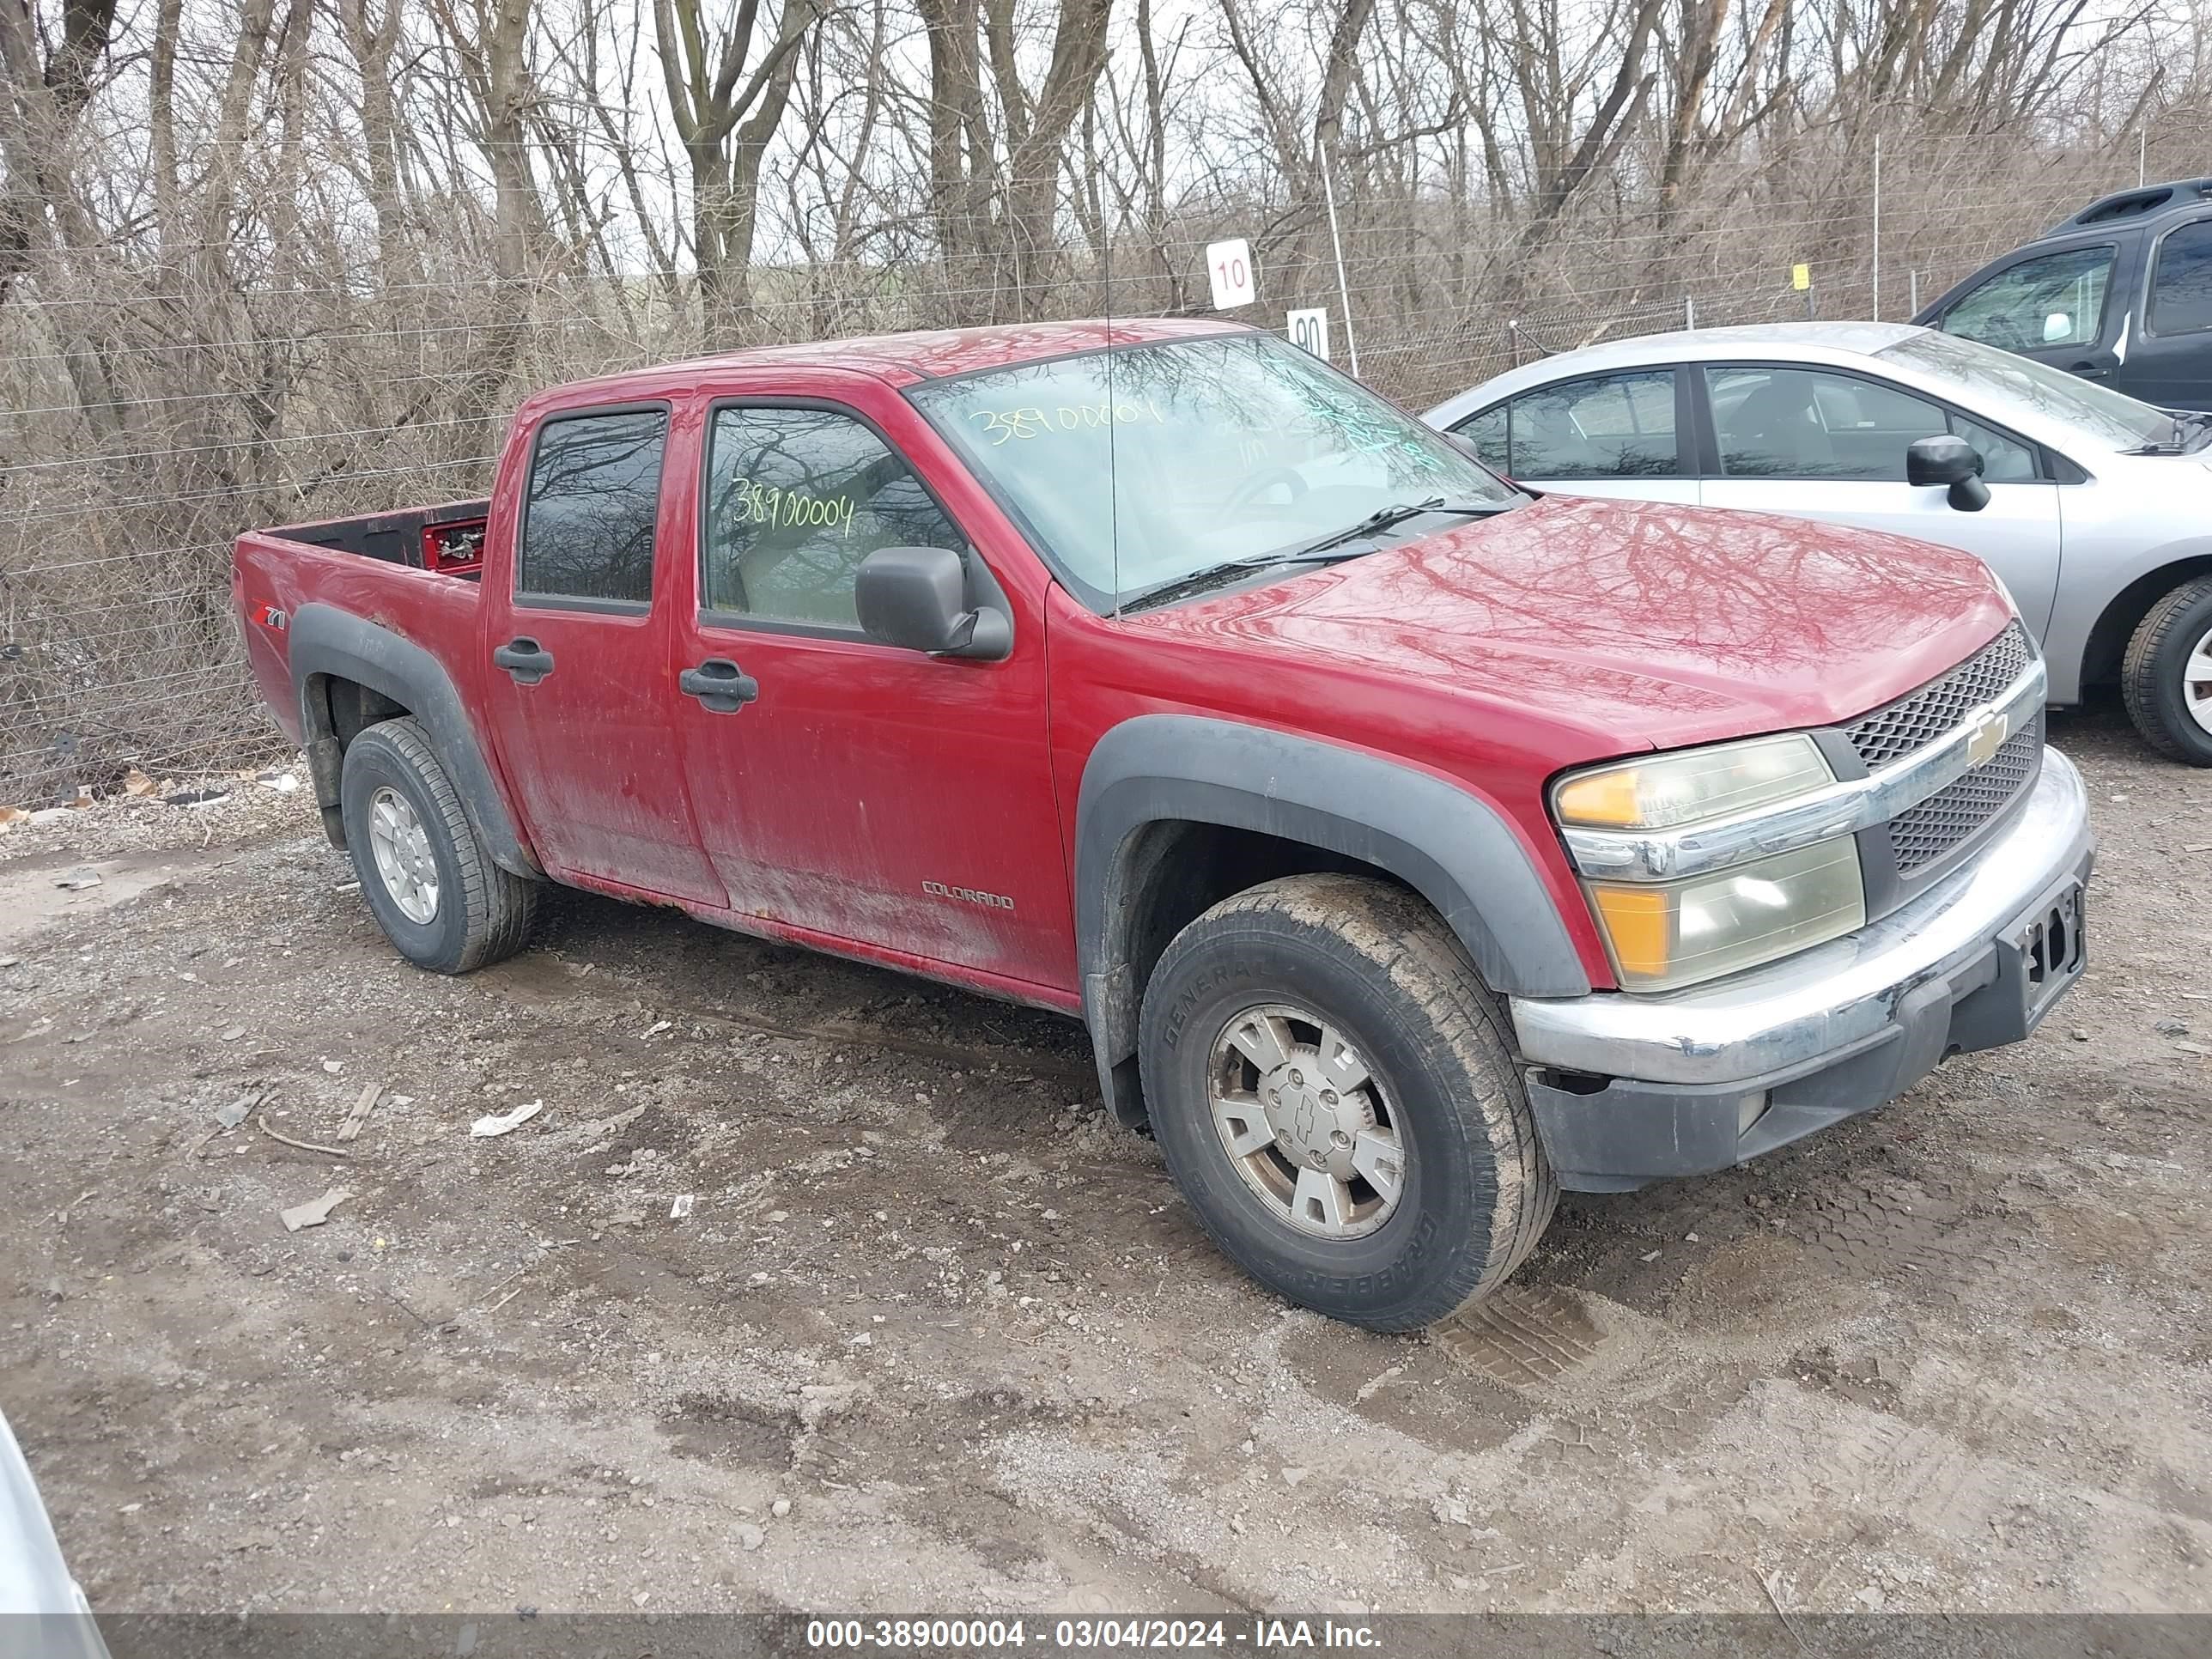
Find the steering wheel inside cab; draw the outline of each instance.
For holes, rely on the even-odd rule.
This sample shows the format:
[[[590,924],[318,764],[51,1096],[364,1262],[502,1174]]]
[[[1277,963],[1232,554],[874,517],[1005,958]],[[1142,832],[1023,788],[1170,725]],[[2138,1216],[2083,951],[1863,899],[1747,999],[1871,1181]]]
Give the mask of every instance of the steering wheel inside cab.
[[[1251,474],[1234,489],[1220,511],[1224,520],[1236,518],[1273,507],[1286,507],[1294,506],[1306,495],[1310,487],[1302,474],[1289,466],[1277,465]],[[1287,489],[1287,500],[1279,503],[1263,503],[1261,498],[1268,489],[1280,486]]]

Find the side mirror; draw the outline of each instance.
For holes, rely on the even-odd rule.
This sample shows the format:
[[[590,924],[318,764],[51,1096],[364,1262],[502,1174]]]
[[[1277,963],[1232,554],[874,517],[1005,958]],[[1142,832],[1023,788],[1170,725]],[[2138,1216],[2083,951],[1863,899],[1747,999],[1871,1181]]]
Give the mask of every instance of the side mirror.
[[[1965,440],[1953,434],[1940,434],[1917,440],[1907,447],[1907,483],[1915,487],[1947,487],[1949,505],[1957,511],[1977,512],[1986,507],[1990,498],[1989,489],[1982,479],[1983,459]]]
[[[2075,332],[2072,317],[2065,312],[2053,311],[2046,314],[2042,325],[2042,337],[2044,343],[2063,343]]]
[[[1012,653],[1012,627],[1007,613],[994,605],[969,604],[967,568],[960,554],[945,548],[914,546],[883,548],[867,556],[855,575],[855,605],[860,626],[871,639],[930,654],[999,661]]]

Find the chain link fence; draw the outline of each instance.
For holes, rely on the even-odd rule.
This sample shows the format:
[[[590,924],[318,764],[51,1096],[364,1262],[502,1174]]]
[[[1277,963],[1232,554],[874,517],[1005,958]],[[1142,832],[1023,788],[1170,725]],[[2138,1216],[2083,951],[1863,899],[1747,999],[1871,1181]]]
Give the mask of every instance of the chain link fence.
[[[229,601],[228,545],[241,529],[483,493],[507,410],[530,387],[699,352],[695,295],[664,277],[489,281],[475,269],[427,270],[397,283],[374,259],[327,248],[311,259],[261,249],[266,271],[248,283],[209,280],[201,256],[239,251],[170,247],[155,258],[123,249],[49,258],[15,282],[0,318],[0,805],[33,806],[111,787],[131,768],[167,775],[259,758],[280,741],[247,678]],[[1340,366],[1355,340],[1362,379],[1415,410],[1534,356],[1632,333],[1803,317],[1900,319],[1961,276],[2106,191],[2203,168],[2190,134],[2151,132],[2118,149],[2056,149],[2033,158],[1951,140],[1850,149],[1782,170],[1750,155],[1694,209],[1667,203],[1644,157],[1620,155],[1563,210],[1470,198],[1444,182],[1385,187],[1355,173],[1335,180],[1342,266],[1323,200],[1253,197],[1158,228],[1117,232],[1107,250],[1052,248],[1016,263],[755,265],[742,343],[782,343],[975,322],[1204,311],[1206,245],[1231,234],[1251,240],[1261,298],[1238,318],[1279,328],[1288,307],[1327,307]],[[1809,293],[1790,286],[1796,264],[1811,267]]]

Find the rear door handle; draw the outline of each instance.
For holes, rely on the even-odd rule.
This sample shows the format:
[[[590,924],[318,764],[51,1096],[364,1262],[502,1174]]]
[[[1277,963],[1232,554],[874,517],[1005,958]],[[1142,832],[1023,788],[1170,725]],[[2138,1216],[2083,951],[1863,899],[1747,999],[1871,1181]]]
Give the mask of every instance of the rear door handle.
[[[508,672],[517,684],[526,685],[536,684],[553,671],[555,660],[551,653],[543,649],[536,640],[526,636],[517,638],[494,650],[491,659],[495,665]]]
[[[707,710],[720,713],[734,713],[759,696],[758,680],[743,672],[735,662],[726,659],[710,659],[679,675],[679,688],[685,695],[697,697]]]

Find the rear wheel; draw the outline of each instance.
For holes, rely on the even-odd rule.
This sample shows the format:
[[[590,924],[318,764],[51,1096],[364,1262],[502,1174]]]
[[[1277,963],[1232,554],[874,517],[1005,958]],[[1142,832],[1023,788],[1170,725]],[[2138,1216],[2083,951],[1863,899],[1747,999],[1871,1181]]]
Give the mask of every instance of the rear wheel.
[[[2131,636],[2121,666],[2123,688],[2128,711],[2142,736],[2160,753],[2197,766],[2212,766],[2212,575],[2182,583],[2154,604]]]
[[[447,775],[417,720],[401,717],[362,730],[344,751],[340,793],[346,840],[364,895],[379,924],[400,953],[420,967],[447,974],[465,973],[512,955],[526,944],[538,886],[498,866],[483,852]]]
[[[1139,1055],[1154,1132],[1177,1182],[1210,1235],[1246,1270],[1281,1295],[1329,1316],[1380,1330],[1407,1330],[1439,1320],[1495,1288],[1526,1257],[1547,1224],[1558,1197],[1493,998],[1442,921],[1416,897],[1376,880],[1322,874],[1270,881],[1214,906],[1172,941],[1146,985]]]

